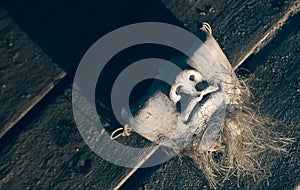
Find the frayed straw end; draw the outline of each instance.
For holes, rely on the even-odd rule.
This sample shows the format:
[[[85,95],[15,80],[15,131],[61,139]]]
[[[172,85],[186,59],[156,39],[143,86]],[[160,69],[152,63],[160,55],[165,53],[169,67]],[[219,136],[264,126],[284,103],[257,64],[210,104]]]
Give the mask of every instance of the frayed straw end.
[[[195,163],[203,172],[212,188],[216,188],[221,185],[234,174],[238,179],[242,176],[251,175],[254,180],[259,178],[261,179],[267,176],[268,170],[271,168],[263,167],[263,162],[267,162],[267,152],[269,156],[269,151],[276,152],[285,152],[286,148],[293,140],[288,138],[283,138],[277,133],[272,130],[277,123],[272,121],[268,118],[263,116],[259,113],[258,109],[254,107],[250,100],[250,93],[247,87],[242,81],[239,85],[239,95],[238,102],[229,107],[227,111],[227,116],[222,125],[222,129],[218,140],[216,141],[212,151],[203,152],[199,152],[199,146],[201,139],[201,137],[194,138],[190,146],[185,149],[184,154],[193,159]]]

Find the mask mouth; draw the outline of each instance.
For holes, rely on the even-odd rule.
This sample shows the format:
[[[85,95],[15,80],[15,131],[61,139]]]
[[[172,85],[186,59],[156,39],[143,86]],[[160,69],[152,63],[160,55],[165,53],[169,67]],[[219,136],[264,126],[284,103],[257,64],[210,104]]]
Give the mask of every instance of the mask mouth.
[[[214,92],[204,95],[202,100],[196,104],[192,110],[191,111],[189,115],[187,120],[182,123],[187,124],[188,124],[192,121],[191,120],[197,112],[198,109],[202,106],[212,97]],[[181,104],[182,106],[182,103],[180,102],[176,103],[179,105],[179,108]],[[186,107],[188,105],[184,105],[186,109]],[[178,111],[181,112],[181,111],[182,110]]]
[[[204,95],[203,96],[201,100],[199,102],[195,103],[194,107],[191,109],[186,121],[184,121],[184,124],[188,124],[196,113],[197,113],[198,109],[204,105],[209,99],[213,97],[214,93],[218,92],[220,90],[218,89]],[[188,94],[184,93],[177,93],[181,96],[181,100],[176,103],[176,111],[181,114],[184,114],[184,112],[187,108],[188,110],[188,105],[194,98],[198,98],[200,95],[196,96],[198,97],[193,97]],[[205,91],[209,86],[208,82],[204,81],[200,82],[195,86],[195,88],[196,90],[200,92],[201,91]]]

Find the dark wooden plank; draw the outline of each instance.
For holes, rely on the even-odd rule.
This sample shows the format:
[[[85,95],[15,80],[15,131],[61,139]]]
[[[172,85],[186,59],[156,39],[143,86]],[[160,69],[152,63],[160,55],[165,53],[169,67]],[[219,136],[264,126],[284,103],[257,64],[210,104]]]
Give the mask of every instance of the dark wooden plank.
[[[60,66],[68,73],[73,74],[75,71],[79,62],[86,51],[94,42],[107,33],[122,26],[134,23],[140,18],[145,19],[145,17],[139,17],[147,7],[151,7],[156,11],[146,15],[146,19],[154,21],[154,17],[158,15],[154,13],[164,12],[164,18],[171,23],[174,16],[167,12],[166,8],[156,0],[152,1],[144,0],[112,0],[108,1],[90,0],[84,3],[78,0],[70,1],[53,0],[51,1],[40,1],[30,0],[29,2],[21,0],[5,0],[3,6],[8,12],[14,20],[38,46]]]
[[[65,76],[65,72],[50,59],[38,46],[34,44],[26,34],[17,26],[4,9],[0,8],[0,95],[0,139],[11,128],[34,106],[54,87],[56,81],[61,79]]]
[[[262,182],[251,182],[241,179],[240,184],[240,189],[294,189],[299,185],[300,177],[300,148],[299,144],[300,140],[300,118],[299,114],[300,110],[300,85],[299,81],[300,73],[299,61],[300,63],[299,50],[300,31],[297,23],[300,23],[300,13],[290,20],[280,31],[273,41],[269,44],[244,65],[241,66],[254,73],[249,76],[253,95],[256,99],[260,107],[263,114],[266,114],[285,123],[277,128],[284,136],[294,138],[295,142],[289,147],[287,154],[281,154],[281,157],[277,158],[270,157],[270,161],[274,164],[271,170],[272,174],[269,179]],[[170,161],[163,164],[154,170],[148,169],[141,169],[131,181],[122,188],[127,189],[152,189],[158,187],[165,189],[172,189],[180,187],[180,189],[206,189],[209,187],[206,180],[191,160],[183,158],[181,159],[175,158]],[[222,189],[237,189],[237,184],[227,181]]]
[[[3,149],[1,149],[1,166],[0,189],[54,189],[99,189],[99,187],[108,187],[114,179],[119,177],[119,173],[125,173],[128,169],[109,163],[90,151],[88,147],[83,141],[76,127],[73,119],[71,103],[71,88],[68,88],[64,93],[50,102],[49,106],[42,110],[32,122],[26,126],[22,133]]]
[[[88,188],[90,189],[113,188],[132,170],[113,165],[109,163],[92,153],[82,140],[78,132],[73,119],[71,105],[69,101],[70,97],[70,89],[66,89],[65,96],[61,95],[55,99],[31,122],[26,127],[26,129],[21,132],[19,136],[13,139],[11,143],[1,150],[1,163],[6,163],[1,166],[1,187],[8,189],[15,187],[42,188],[40,189],[49,188],[63,189],[70,188]],[[163,17],[161,20],[165,19],[166,10],[162,9],[160,13],[156,13],[150,5],[145,11],[141,11],[141,18],[135,20],[141,20],[147,13],[156,14],[155,18]],[[230,27],[236,30],[234,19],[225,24],[208,21],[214,25],[226,27]],[[288,10],[287,6],[282,6],[277,13],[282,16]],[[224,38],[233,38],[237,32],[227,34],[224,28]],[[260,32],[247,28],[247,20],[244,20],[244,26],[250,33]],[[241,43],[239,41],[230,43],[230,46],[236,46]],[[259,35],[254,40],[258,41],[264,35]],[[187,4],[178,4],[178,7],[183,7]],[[182,9],[175,14],[182,13]],[[260,15],[262,20],[266,16]],[[232,52],[228,55],[232,55],[236,52]],[[253,10],[249,9],[248,14]],[[275,20],[271,20],[274,25]],[[221,46],[226,45],[221,42]],[[247,43],[243,44],[248,47]],[[186,25],[186,27],[193,30]],[[238,12],[240,11],[234,8]]]
[[[5,147],[1,147],[1,166],[0,189],[10,189],[14,188],[21,189],[28,188],[53,189],[80,188],[97,189],[114,187],[131,169],[124,168],[107,162],[93,153],[83,141],[79,133],[73,120],[73,116],[71,104],[70,87],[66,90],[66,95],[62,95],[50,102],[48,106],[37,115],[33,122],[30,122],[21,133],[10,141],[4,142]],[[13,1],[6,1],[5,6],[16,21],[37,44],[62,67],[72,74],[83,53],[88,47],[92,43],[104,34],[117,27],[134,22],[137,16],[142,9],[138,11],[134,10],[146,6],[143,2],[132,1],[132,3],[122,1],[116,2],[100,2],[104,7],[87,5],[82,8],[81,3],[77,5],[69,4],[71,6],[69,12],[62,9],[58,5],[60,1],[50,2],[47,4],[35,2],[27,3],[21,2],[20,6],[14,6],[19,3]],[[173,22],[167,10],[160,4],[154,2],[151,6],[159,9],[164,12],[164,19]],[[53,7],[54,15],[46,14],[40,10],[48,9]],[[152,13],[146,18],[148,19],[158,16]],[[78,14],[77,10],[86,11],[84,15]],[[91,9],[94,11],[90,12],[86,9]],[[98,0],[93,2],[98,5]],[[14,158],[8,158],[9,154]],[[19,180],[21,176],[25,180]],[[35,9],[41,5],[40,9]],[[87,181],[83,183],[83,179]],[[74,15],[78,20],[73,17]]]
[[[299,7],[299,1],[296,0],[292,1],[277,1],[273,0],[255,1],[250,0],[246,1],[228,1],[224,0],[218,1],[205,0],[201,1],[171,0],[162,0],[162,2],[191,32],[196,32],[199,27],[199,23],[203,21],[209,22],[214,30],[213,34],[234,67],[242,63],[246,59],[245,53],[250,54],[256,52],[260,47],[261,41],[267,38],[270,40],[274,32],[282,25],[290,15],[298,11]]]

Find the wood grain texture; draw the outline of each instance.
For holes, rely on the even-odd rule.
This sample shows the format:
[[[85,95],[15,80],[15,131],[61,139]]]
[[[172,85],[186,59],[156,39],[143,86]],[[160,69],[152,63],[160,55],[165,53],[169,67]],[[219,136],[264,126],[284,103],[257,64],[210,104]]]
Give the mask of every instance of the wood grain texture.
[[[9,16],[6,11],[0,8],[0,108],[0,138],[11,128],[35,105],[53,88],[56,82],[65,76],[64,71],[58,66],[36,45],[29,38],[14,22]]]
[[[54,99],[21,131],[19,135],[12,139],[9,144],[0,150],[0,172],[0,189],[6,189],[107,189],[112,189],[132,170],[114,165],[104,160],[91,151],[81,138],[74,123],[70,98],[71,89],[69,86],[64,92]],[[169,9],[178,19],[177,23],[182,23],[190,31],[195,32],[198,22],[207,21],[213,26],[215,36],[232,63],[236,64],[286,12],[295,1],[283,1],[277,5],[275,1],[266,0],[261,2],[251,1],[245,1],[241,4],[234,1],[221,2],[203,1],[171,1],[153,5],[149,4],[142,9],[138,9],[137,14],[133,11],[131,18],[136,21],[167,21],[176,23],[176,21],[170,21]],[[199,172],[189,161],[181,162],[175,158],[169,162],[155,168],[154,173],[144,170],[139,175],[144,175],[150,179],[135,178],[141,183],[134,182],[136,188],[194,188],[204,187],[204,179]],[[68,58],[59,59],[60,55],[50,42],[43,40],[43,36],[52,39],[53,33],[44,34],[47,30],[40,30],[39,39],[35,38],[37,42],[44,44],[44,50],[60,60],[60,65]],[[128,140],[141,146],[147,141],[141,141],[136,135]],[[80,48],[81,54],[88,47],[88,43],[73,46]],[[75,67],[77,59],[72,59],[65,68]],[[80,51],[75,48],[68,53],[70,57]],[[89,43],[101,36],[104,33],[89,38]],[[61,47],[62,52],[66,48],[71,46]],[[108,17],[103,18],[109,24]],[[71,11],[67,14],[78,14]],[[202,10],[208,12],[203,15]],[[49,18],[51,14],[45,13]],[[123,24],[131,22],[124,21]],[[256,21],[260,23],[258,27]],[[65,42],[60,34],[61,39]],[[69,45],[73,43],[65,43]]]
[[[112,0],[108,1],[90,0],[83,2],[78,0],[70,1],[53,0],[51,1],[41,1],[31,0],[27,1],[19,0],[8,0],[3,2],[3,6],[14,20],[39,47],[69,74],[74,74],[79,63],[83,55],[92,44],[102,36],[115,29],[135,22],[141,13],[148,7],[155,7],[156,10],[166,10],[163,6],[156,1],[138,0]]]
[[[251,48],[255,46],[261,39],[275,27],[278,23],[282,25],[286,21],[282,17],[287,17],[285,14],[290,11],[293,12],[297,12],[299,8],[299,1],[296,0],[292,1],[286,1],[264,0],[259,2],[250,0],[246,1],[229,1],[223,0],[219,1],[205,0],[201,1],[191,0],[162,0],[162,2],[184,25],[186,28],[195,33],[199,27],[199,24],[204,21],[209,22],[214,30],[213,34],[234,67],[242,62],[246,52],[252,51]]]

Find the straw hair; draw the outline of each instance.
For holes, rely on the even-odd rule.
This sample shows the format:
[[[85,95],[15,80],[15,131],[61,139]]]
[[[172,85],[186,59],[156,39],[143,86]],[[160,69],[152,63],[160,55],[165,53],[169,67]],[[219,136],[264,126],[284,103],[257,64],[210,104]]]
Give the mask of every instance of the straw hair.
[[[239,79],[237,85],[240,90],[236,102],[227,108],[227,116],[223,122],[220,134],[218,139],[214,145],[213,150],[204,152],[199,152],[199,145],[201,140],[201,136],[195,137],[190,144],[184,151],[183,154],[189,156],[202,171],[212,188],[216,188],[220,186],[233,175],[239,179],[240,177],[251,176],[255,179],[266,177],[269,169],[267,164],[262,164],[270,153],[269,151],[284,152],[286,147],[291,141],[291,139],[285,138],[281,138],[279,134],[274,132],[273,129],[277,123],[273,121],[269,118],[261,115],[258,108],[252,103],[253,101],[251,94],[244,81]]]

